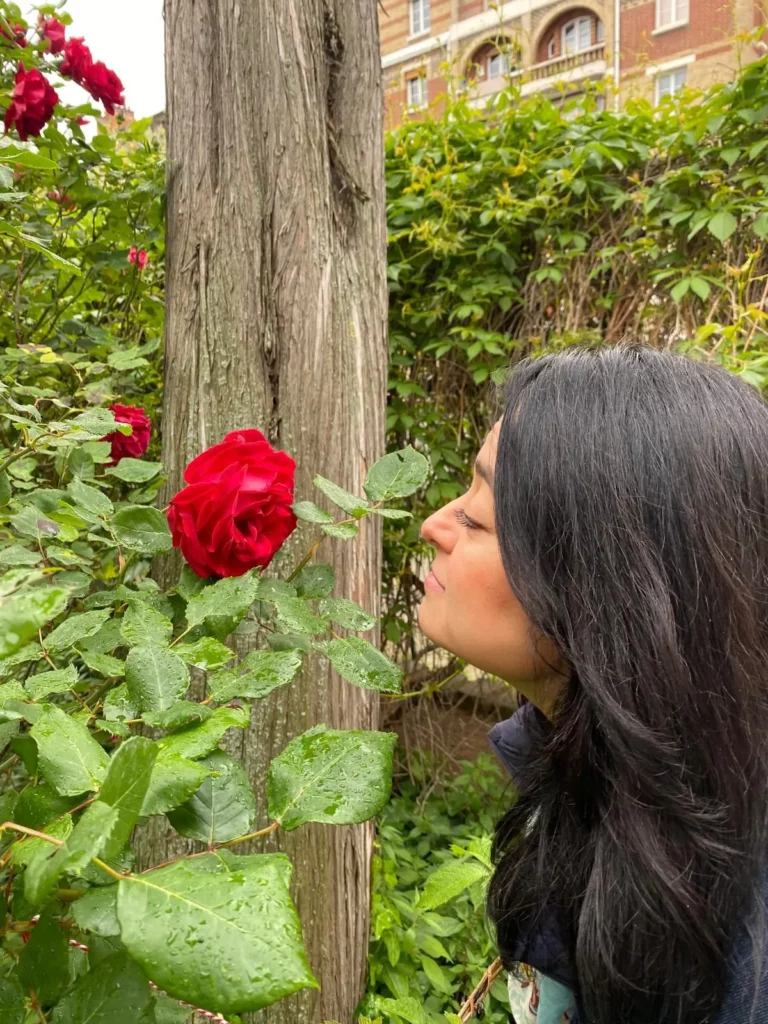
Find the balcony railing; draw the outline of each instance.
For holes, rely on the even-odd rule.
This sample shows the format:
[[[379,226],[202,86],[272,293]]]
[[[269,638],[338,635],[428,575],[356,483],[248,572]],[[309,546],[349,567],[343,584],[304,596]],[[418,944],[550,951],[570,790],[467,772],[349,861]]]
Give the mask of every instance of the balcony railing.
[[[551,59],[513,73],[517,75],[522,75],[531,80],[538,80],[547,78],[557,78],[577,68],[605,58],[605,42],[596,45],[580,51]]]

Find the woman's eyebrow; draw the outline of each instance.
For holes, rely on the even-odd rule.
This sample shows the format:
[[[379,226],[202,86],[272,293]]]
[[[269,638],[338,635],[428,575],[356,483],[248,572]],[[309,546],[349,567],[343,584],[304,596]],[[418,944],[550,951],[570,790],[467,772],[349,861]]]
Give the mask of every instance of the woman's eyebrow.
[[[475,471],[489,486],[493,487],[493,474],[485,464],[478,458],[475,462]]]

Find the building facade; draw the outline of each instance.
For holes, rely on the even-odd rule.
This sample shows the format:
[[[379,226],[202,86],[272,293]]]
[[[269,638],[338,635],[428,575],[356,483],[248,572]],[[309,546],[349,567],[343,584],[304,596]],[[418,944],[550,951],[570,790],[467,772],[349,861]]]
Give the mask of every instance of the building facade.
[[[754,39],[754,31],[765,24],[765,0],[489,0],[381,0],[379,10],[388,128],[408,119],[428,116],[448,90],[467,89],[472,103],[482,104],[514,78],[519,82],[522,94],[546,91],[556,98],[576,99],[575,109],[587,83],[602,83],[595,102],[619,106],[631,95],[658,101],[687,87],[701,88],[732,77],[739,66],[761,56],[766,47]]]

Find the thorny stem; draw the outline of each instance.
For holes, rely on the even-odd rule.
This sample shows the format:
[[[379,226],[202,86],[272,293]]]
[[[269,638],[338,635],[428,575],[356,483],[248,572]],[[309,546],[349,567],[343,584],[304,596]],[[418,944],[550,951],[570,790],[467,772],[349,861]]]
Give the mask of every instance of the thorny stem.
[[[171,643],[171,647],[179,642],[195,627],[190,626],[185,630]]]
[[[389,700],[405,700],[425,695],[430,695],[437,692],[463,672],[464,668],[460,667],[444,679],[437,683],[430,684],[420,690],[407,692],[400,694],[382,694]]]

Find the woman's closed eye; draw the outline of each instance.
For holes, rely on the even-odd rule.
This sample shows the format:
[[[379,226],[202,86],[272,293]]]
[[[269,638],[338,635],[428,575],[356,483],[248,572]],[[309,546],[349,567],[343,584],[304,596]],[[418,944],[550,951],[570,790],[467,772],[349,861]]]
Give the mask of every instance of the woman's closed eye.
[[[482,528],[480,524],[468,517],[462,508],[456,508],[453,512],[454,516],[460,524],[469,529],[480,529]]]

